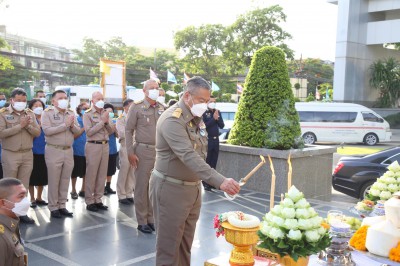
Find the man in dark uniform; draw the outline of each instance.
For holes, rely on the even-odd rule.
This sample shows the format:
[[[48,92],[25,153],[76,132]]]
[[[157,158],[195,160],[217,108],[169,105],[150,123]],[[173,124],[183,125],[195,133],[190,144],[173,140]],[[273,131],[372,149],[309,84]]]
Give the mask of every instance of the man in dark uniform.
[[[224,129],[224,122],[219,110],[216,109],[216,100],[212,95],[207,105],[208,107],[207,111],[203,115],[203,120],[205,124],[208,135],[208,150],[207,154],[206,161],[212,168],[216,169],[218,159],[219,149],[219,129]],[[205,190],[210,191],[214,187],[208,184],[204,181],[202,181]]]

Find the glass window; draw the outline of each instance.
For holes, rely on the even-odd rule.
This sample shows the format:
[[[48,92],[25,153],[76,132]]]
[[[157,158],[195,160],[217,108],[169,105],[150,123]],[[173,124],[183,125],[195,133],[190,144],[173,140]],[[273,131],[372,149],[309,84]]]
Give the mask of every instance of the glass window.
[[[299,114],[300,118],[300,122],[320,122],[347,123],[351,123],[355,121],[357,116],[357,112],[310,112],[306,111],[306,112],[301,111]]]
[[[362,113],[364,121],[372,122],[376,122],[383,123],[383,119],[378,117],[374,114],[372,113],[364,112]]]
[[[389,165],[395,161],[396,161],[400,162],[400,154],[397,154],[389,158],[382,162],[382,164],[387,164]]]
[[[235,114],[234,112],[221,112],[221,117],[222,115],[223,120],[234,120]]]

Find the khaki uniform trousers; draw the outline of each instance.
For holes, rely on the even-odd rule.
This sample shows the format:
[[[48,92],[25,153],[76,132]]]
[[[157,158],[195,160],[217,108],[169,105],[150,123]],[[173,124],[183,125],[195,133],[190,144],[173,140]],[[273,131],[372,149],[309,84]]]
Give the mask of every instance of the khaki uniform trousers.
[[[117,194],[119,199],[132,198],[133,198],[134,184],[134,169],[130,164],[128,160],[125,142],[122,142],[120,148],[119,152],[120,166],[117,182]]]
[[[99,144],[91,143],[87,142],[85,146],[86,165],[85,188],[85,201],[87,205],[95,203],[102,203],[101,199],[104,194],[105,183],[107,172],[109,156],[109,147],[108,143],[104,144]]]
[[[30,177],[33,167],[33,154],[31,149],[25,152],[15,152],[2,149],[2,158],[3,176],[4,178],[11,177],[15,178],[21,181],[26,189],[30,188],[29,187],[29,181]]]
[[[49,145],[45,145],[45,158],[47,167],[48,175],[48,207],[50,211],[62,209],[66,207],[66,203],[68,199],[68,192],[71,174],[74,166],[73,151],[72,147],[66,150],[58,149]]]
[[[152,204],[149,197],[149,183],[151,172],[154,167],[156,152],[154,148],[147,147],[140,145],[134,144],[135,148],[135,153],[138,157],[139,161],[137,167],[135,171],[135,180],[134,184],[135,192],[135,210],[137,221],[139,225],[145,225],[149,223],[154,223],[154,220]]]
[[[186,186],[169,182],[152,174],[151,181],[151,185],[152,189],[151,198],[153,202],[156,228],[157,232],[156,249],[156,266],[184,266],[191,265],[190,261],[191,255],[191,249],[194,237],[197,222],[200,214],[201,202],[201,184],[193,186]]]

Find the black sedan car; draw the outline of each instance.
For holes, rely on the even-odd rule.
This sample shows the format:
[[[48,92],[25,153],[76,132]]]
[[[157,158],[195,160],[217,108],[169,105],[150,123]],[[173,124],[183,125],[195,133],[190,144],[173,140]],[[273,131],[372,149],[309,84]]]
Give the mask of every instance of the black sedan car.
[[[396,161],[400,162],[400,147],[395,147],[362,157],[342,157],[339,161],[334,170],[332,176],[332,185],[334,189],[355,198],[363,199],[376,179],[384,174],[387,170],[387,166]]]

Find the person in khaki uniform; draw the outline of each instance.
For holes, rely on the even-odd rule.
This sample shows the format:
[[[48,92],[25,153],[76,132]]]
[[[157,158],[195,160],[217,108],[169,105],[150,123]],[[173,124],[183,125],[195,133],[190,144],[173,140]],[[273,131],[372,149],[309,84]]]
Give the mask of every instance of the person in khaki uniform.
[[[27,255],[24,251],[20,235],[18,215],[25,214],[29,208],[30,203],[27,197],[27,190],[21,182],[20,180],[13,178],[5,178],[0,181],[0,265],[20,266],[27,265]]]
[[[74,135],[81,131],[75,116],[74,111],[68,108],[68,98],[66,93],[60,89],[52,93],[52,106],[48,108],[43,112],[41,124],[46,138],[45,157],[48,173],[48,207],[51,213],[51,217],[58,218],[62,216],[72,217],[74,215],[66,209],[66,204],[68,197],[68,191],[70,179],[74,164],[72,144],[74,140]]]
[[[104,109],[104,98],[101,92],[94,92],[92,95],[92,107],[86,111],[83,117],[83,121],[87,139],[85,147],[86,166],[85,189],[85,195],[86,209],[90,211],[96,212],[99,210],[106,210],[109,208],[102,203],[102,197],[104,193],[104,186],[107,172],[109,153],[109,144],[108,146],[109,135],[114,132],[109,116],[109,112]]]
[[[31,110],[26,108],[27,102],[26,92],[22,88],[17,88],[12,91],[10,105],[9,107],[0,109],[0,138],[2,141],[2,159],[3,173],[4,177],[13,177],[19,179],[28,190],[29,186],[29,180],[33,167],[33,155],[32,151],[33,143],[33,138],[37,137],[41,134],[41,130],[37,122],[34,114]],[[34,224],[34,220],[30,219],[28,216],[20,217],[22,223]]]
[[[155,231],[152,205],[149,198],[149,182],[151,171],[154,167],[155,157],[155,142],[156,124],[159,117],[163,112],[165,108],[156,101],[159,95],[159,84],[154,80],[147,80],[144,84],[143,91],[145,95],[145,99],[134,103],[130,108],[128,114],[125,131],[125,137],[128,160],[135,169],[135,211],[138,224],[138,230],[144,233],[151,233]],[[134,144],[132,137],[134,135]]]
[[[207,135],[205,125],[202,120],[202,115],[207,109],[207,103],[210,97],[210,85],[202,77],[194,77],[188,80],[186,89],[180,101],[165,111],[158,120],[156,138],[156,158],[155,167],[152,173],[150,187],[152,188],[151,197],[153,204],[157,229],[156,252],[156,265],[180,265],[185,266],[190,264],[191,249],[197,221],[199,217],[201,204],[201,180],[232,195],[238,193],[240,189],[239,184],[234,180],[223,176],[205,162],[207,151]]]
[[[124,111],[118,119],[116,124],[116,128],[119,136],[120,148],[119,152],[120,166],[117,182],[117,193],[119,200],[121,204],[129,205],[134,203],[133,195],[134,185],[134,168],[130,164],[128,160],[125,142],[125,137],[126,115],[133,101],[134,100],[128,99],[123,102],[123,107]]]

